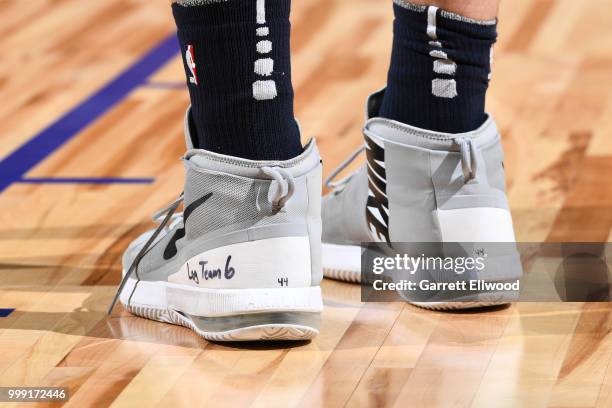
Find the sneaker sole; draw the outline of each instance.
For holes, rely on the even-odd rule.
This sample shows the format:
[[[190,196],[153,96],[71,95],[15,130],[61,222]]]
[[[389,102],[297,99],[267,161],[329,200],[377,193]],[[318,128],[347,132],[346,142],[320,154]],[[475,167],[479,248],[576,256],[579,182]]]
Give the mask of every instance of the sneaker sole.
[[[361,247],[354,245],[344,245],[330,244],[322,243],[322,260],[324,277],[336,280],[354,283],[361,283]]]
[[[478,300],[471,300],[467,299],[453,302],[408,302],[411,304],[420,308],[438,311],[448,311],[472,309],[485,308],[506,305],[518,300],[517,294],[512,292],[501,291],[499,292],[490,292],[478,294]]]
[[[309,340],[319,335],[320,313],[323,308],[320,287],[256,289],[209,289],[199,288],[165,282],[138,281],[134,279],[129,279],[120,298],[121,302],[130,313],[151,320],[183,326],[189,328],[207,340],[222,341]]]
[[[354,245],[345,245],[329,244],[323,243],[322,248],[322,260],[324,276],[327,278],[347,282],[361,284],[361,247]],[[442,311],[473,309],[505,305],[511,303],[517,299],[509,299],[510,295],[506,292],[491,292],[484,296],[480,293],[479,297],[484,297],[484,299],[449,302],[407,302],[413,305],[424,309]]]

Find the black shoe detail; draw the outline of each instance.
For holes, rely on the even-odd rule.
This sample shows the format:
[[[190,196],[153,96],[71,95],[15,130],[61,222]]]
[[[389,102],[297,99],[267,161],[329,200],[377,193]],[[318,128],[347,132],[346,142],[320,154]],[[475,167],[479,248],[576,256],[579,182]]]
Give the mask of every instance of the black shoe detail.
[[[368,167],[367,175],[368,175],[370,190],[374,191],[374,189],[381,193],[386,193],[386,181],[380,178],[375,171]],[[376,197],[382,202],[387,199],[381,194]]]
[[[385,153],[384,148],[366,135],[365,137],[366,147],[366,154],[368,165],[367,171],[368,179],[369,194],[366,206],[366,216],[368,224],[373,233],[378,236],[374,238],[390,242],[388,227],[389,223],[388,211],[389,207],[386,189],[386,172],[384,167],[385,159]]]
[[[367,207],[378,208],[381,216],[385,225],[389,225],[389,221],[387,213],[388,210],[385,208],[381,208],[380,204],[380,200],[377,199],[376,196],[369,195],[368,198],[367,203]],[[371,189],[373,188],[370,186],[371,191],[376,191]]]
[[[165,249],[163,255],[164,260],[169,260],[177,254],[177,249],[176,242],[180,239],[184,238],[185,234],[185,230],[183,226],[183,228],[177,229]]]
[[[368,168],[372,170],[383,179],[386,180],[386,172],[385,168],[378,164],[376,160],[378,160],[384,163],[384,150],[371,141],[367,143],[368,147],[366,151],[366,156],[368,164]],[[375,146],[373,149],[369,146]]]
[[[213,194],[212,192],[196,200],[186,207],[183,214],[183,222],[184,226],[176,230],[173,236],[168,243],[164,251],[163,256],[164,260],[168,260],[175,256],[178,252],[176,244],[177,241],[185,237],[185,226],[188,218],[193,211],[210,199]]]

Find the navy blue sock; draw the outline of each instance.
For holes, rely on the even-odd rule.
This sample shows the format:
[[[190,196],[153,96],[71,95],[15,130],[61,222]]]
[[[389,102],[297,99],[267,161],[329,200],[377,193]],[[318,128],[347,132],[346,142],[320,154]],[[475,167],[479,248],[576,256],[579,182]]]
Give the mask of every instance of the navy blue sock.
[[[209,0],[179,0],[172,7],[182,51],[192,107],[192,117],[198,136],[200,148],[223,154],[256,160],[285,160],[299,155],[302,150],[298,127],[294,118],[290,58],[290,0],[233,0],[213,2]]]
[[[386,92],[380,109],[379,116],[429,130],[451,133],[467,132],[478,128],[485,120],[485,99],[491,68],[491,49],[497,38],[496,21],[476,21],[432,7],[414,5],[403,0],[394,0],[394,38]]]

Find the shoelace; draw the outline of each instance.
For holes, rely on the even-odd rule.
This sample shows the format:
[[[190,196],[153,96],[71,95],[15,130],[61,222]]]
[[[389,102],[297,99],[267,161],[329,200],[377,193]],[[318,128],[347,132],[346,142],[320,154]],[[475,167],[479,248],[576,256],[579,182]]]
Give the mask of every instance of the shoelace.
[[[114,297],[107,311],[107,315],[110,315],[126,284],[129,278],[137,268],[141,260],[166,226],[170,229],[177,224],[182,222],[183,214],[175,212],[184,200],[184,193],[181,193],[179,197],[171,203],[154,213],[152,217],[154,222],[160,223],[157,228],[138,253],[127,271],[121,281]],[[262,167],[261,171],[273,179],[273,183],[270,187],[270,193],[268,197],[272,206],[272,210],[276,212],[280,211],[285,205],[288,200],[293,196],[295,189],[295,181],[293,176],[287,171],[279,167]]]
[[[362,145],[352,152],[350,156],[346,159],[335,169],[332,172],[325,181],[325,186],[331,189],[336,190],[341,188],[348,183],[352,175],[350,175],[336,182],[332,181],[347,167],[366,149],[366,145]]]
[[[177,199],[161,210],[157,211],[153,217],[156,221],[164,211],[166,212],[165,216],[151,236],[136,256],[130,267],[123,277],[106,314],[110,315],[129,278],[137,267],[144,256],[152,244],[163,230],[166,225],[171,220],[177,209],[183,201],[184,197],[182,192]]]
[[[460,149],[462,170],[464,177],[466,183],[475,178],[478,165],[477,158],[477,148],[473,141],[473,139],[469,138],[458,137],[453,139]],[[362,152],[366,150],[366,146],[362,145],[352,152],[349,157],[345,160],[335,169],[331,173],[325,181],[325,185],[329,188],[337,191],[346,185],[353,175],[350,175],[334,183],[334,179],[352,163]]]

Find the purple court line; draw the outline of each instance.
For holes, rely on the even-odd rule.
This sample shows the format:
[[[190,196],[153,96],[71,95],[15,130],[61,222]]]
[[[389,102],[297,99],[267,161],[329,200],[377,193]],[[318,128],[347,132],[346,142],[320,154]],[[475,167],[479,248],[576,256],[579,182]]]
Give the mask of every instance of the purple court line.
[[[7,317],[16,309],[10,308],[0,308],[0,318]]]
[[[42,177],[36,178],[26,178],[15,181],[15,183],[32,184],[150,184],[154,182],[155,178],[104,178],[82,177],[54,177],[52,178]]]
[[[132,91],[146,82],[149,76],[177,55],[180,48],[175,34],[172,33],[109,83],[44,129],[21,146],[0,162],[0,193],[13,183],[23,181],[25,175],[65,143],[91,124],[124,98]]]

